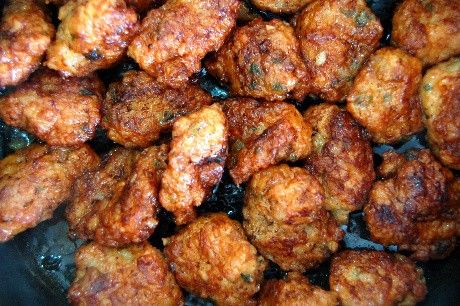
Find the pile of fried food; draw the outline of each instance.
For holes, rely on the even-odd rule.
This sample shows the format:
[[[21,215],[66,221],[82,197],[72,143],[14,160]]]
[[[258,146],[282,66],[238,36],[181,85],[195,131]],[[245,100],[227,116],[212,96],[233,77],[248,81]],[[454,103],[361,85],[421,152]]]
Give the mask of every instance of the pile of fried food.
[[[446,258],[456,248],[456,236],[460,234],[460,180],[453,172],[460,169],[460,57],[460,13],[460,2],[448,0],[404,0],[397,5],[392,21],[391,46],[382,46],[383,26],[364,0],[252,0],[252,5],[290,18],[265,20],[247,12],[246,3],[235,0],[96,0],[8,0],[4,8],[0,31],[0,86],[13,88],[0,99],[0,118],[9,125],[26,130],[42,141],[13,153],[0,161],[0,238],[3,242],[49,218],[60,204],[67,201],[66,214],[71,237],[89,241],[76,252],[77,275],[67,294],[70,302],[76,305],[183,305],[183,290],[221,305],[413,305],[424,299],[427,292],[423,271],[413,262]],[[224,171],[228,171],[235,184],[246,186],[242,224],[222,213],[198,214],[196,210],[220,182]],[[347,223],[350,212],[364,210],[364,218],[373,242],[394,247],[406,255],[374,250],[339,250],[344,233],[340,226]],[[384,152],[381,164],[374,163],[372,144],[396,144],[425,129],[430,149],[411,150],[402,154],[392,151]],[[229,88],[231,98],[219,102],[190,80],[203,67]],[[164,238],[162,252],[147,242],[159,223],[158,213],[162,208],[173,214],[177,229],[174,235]],[[104,84],[98,76],[99,70],[110,68],[129,56],[139,65],[111,84]],[[100,125],[119,146],[100,158],[87,143]],[[311,284],[303,274],[331,258],[329,291]],[[264,271],[271,260],[287,272],[285,279],[263,279]],[[302,115],[292,102],[302,103],[310,95],[323,102],[309,107]],[[51,22],[49,7],[59,7],[57,27]]]

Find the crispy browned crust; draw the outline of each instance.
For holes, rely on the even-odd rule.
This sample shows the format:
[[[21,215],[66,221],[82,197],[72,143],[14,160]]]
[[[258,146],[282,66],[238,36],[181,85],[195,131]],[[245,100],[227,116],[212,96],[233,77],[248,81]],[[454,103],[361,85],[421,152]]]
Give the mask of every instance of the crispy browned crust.
[[[75,259],[77,271],[76,277],[68,292],[68,299],[71,304],[84,306],[88,305],[154,305],[177,306],[183,305],[183,296],[161,252],[145,242],[141,244],[128,246],[124,248],[112,248],[99,245],[93,242],[78,248]]]
[[[221,212],[200,217],[166,241],[165,253],[179,285],[187,291],[204,298],[211,298],[218,305],[251,305],[255,304],[251,297],[259,291],[266,263],[264,259],[258,255],[256,250],[247,240],[240,224]]]
[[[55,148],[43,145],[32,145],[13,154],[0,161],[0,243],[12,238],[17,234],[35,226],[39,223],[52,217],[54,210],[65,200],[70,196],[72,186],[76,178],[82,175],[84,171],[94,168],[99,161],[98,156],[86,145],[77,149]]]
[[[425,116],[425,124],[427,128],[427,134],[430,145],[434,154],[439,158],[442,163],[448,167],[460,170],[460,68],[460,57],[457,57],[433,67],[427,71],[422,80],[420,91],[421,101]]]
[[[94,75],[80,78],[76,77],[63,78],[57,72],[47,69],[42,69],[33,74],[27,82],[20,85],[15,92],[0,98],[0,116],[7,124],[24,129],[51,145],[62,146],[71,146],[80,145],[89,140],[94,136],[96,128],[100,121],[100,110],[104,87],[101,81]]]
[[[35,0],[9,0],[4,7],[2,19],[0,25],[0,87],[16,85],[26,80],[29,76],[40,64],[42,58],[55,34],[55,29],[42,7]]]
[[[245,26],[237,29],[230,39],[206,65],[210,73],[215,75],[222,81],[229,84],[230,92],[234,95],[262,98],[270,101],[283,100],[290,96],[300,82],[304,82],[305,77],[304,64],[300,56],[299,44],[294,34],[294,30],[288,23],[275,19],[268,21],[257,19]],[[300,94],[299,99],[304,98]]]
[[[347,306],[373,305],[380,306],[404,305],[411,306],[423,300],[427,292],[422,269],[417,267],[411,260],[399,254],[391,254],[380,251],[354,250],[347,250],[340,253],[334,257],[331,264],[329,281],[331,289],[337,292],[342,305]]]
[[[362,65],[377,48],[382,35],[383,29],[378,19],[367,6],[365,0],[326,0],[324,1],[317,1],[306,7],[296,19],[296,33],[299,38],[303,57],[306,65],[307,73],[307,80],[305,84],[307,93],[312,93],[328,101],[339,101],[345,98],[351,88],[352,82]]]
[[[185,84],[180,88],[173,89],[157,82],[146,73],[139,71],[131,71],[123,74],[123,79],[110,85],[104,103],[103,111],[104,115],[102,126],[107,129],[109,138],[126,147],[146,147],[159,138],[161,133],[171,130],[173,123],[179,117],[198,110],[201,106],[212,104],[212,97],[197,85]]]
[[[421,79],[422,66],[418,59],[399,49],[387,47],[379,50],[373,55],[358,74],[347,99],[347,109],[359,123],[369,131],[374,141],[380,143],[392,143],[400,141],[413,134],[423,129],[422,114],[418,92]]]
[[[297,272],[289,272],[286,279],[278,280],[274,279],[267,281],[262,288],[260,293],[260,297],[258,301],[258,306],[333,306],[338,305],[338,297],[336,293],[332,291],[326,291],[316,286],[311,285],[306,277]]]
[[[359,210],[366,202],[375,177],[373,166],[373,152],[367,133],[352,117],[349,113],[335,105],[323,103],[308,109],[304,116],[305,120],[312,126],[313,130],[312,142],[313,146],[313,151],[307,159],[307,168],[316,174],[323,187],[325,198],[324,205],[327,210],[331,211],[339,223],[345,224],[348,220],[348,214],[352,211]]]
[[[92,239],[103,245],[117,247],[144,241],[152,234],[158,222],[156,215],[159,209],[158,194],[161,177],[166,165],[168,145],[147,148],[143,152],[132,151],[121,148],[113,150],[106,158],[99,168],[82,176],[75,184],[73,197],[66,210],[66,217],[68,221],[70,234],[81,239]]]
[[[282,161],[295,161],[305,159],[311,150],[311,126],[303,120],[302,116],[293,105],[282,102],[261,102],[251,99],[240,98],[224,101],[223,108],[229,123],[229,136],[230,154],[227,166],[234,181],[238,184],[245,182],[256,172]]]
[[[168,164],[161,181],[160,200],[162,206],[167,210],[174,213],[176,224],[185,224],[196,218],[194,207],[199,206],[209,194],[214,186],[221,180],[227,155],[227,136],[228,130],[226,117],[217,103],[210,106],[205,106],[196,112],[179,118],[173,125],[171,148],[168,157]]]
[[[427,149],[416,151],[409,151],[403,156],[393,152],[385,152],[380,174],[385,178],[375,183],[371,191],[369,202],[364,209],[366,222],[373,240],[386,245],[398,245],[400,249],[410,253],[411,258],[418,260],[440,259],[448,256],[455,247],[456,223],[455,213],[448,204],[447,181],[445,171]]]
[[[270,11],[276,13],[294,13],[300,10],[308,4],[315,0],[250,0],[254,5],[261,10]]]
[[[201,59],[209,52],[219,49],[235,24],[239,0],[169,0],[166,4],[157,9],[151,10],[143,20],[139,34],[135,38],[129,46],[128,55],[134,59],[144,70],[161,82],[173,87],[181,87],[193,73],[198,72]]]
[[[424,66],[435,64],[456,55],[460,54],[460,2],[449,0],[404,0],[396,9],[393,17],[392,28],[392,43],[402,49],[419,58],[422,62]]]
[[[121,58],[138,27],[138,18],[136,12],[132,9],[127,7],[124,0],[71,0],[59,9],[59,18],[61,22],[56,33],[56,39],[48,49],[46,65],[50,68],[60,71],[64,75],[84,76],[96,70],[109,67]]]
[[[246,189],[245,202],[243,209],[244,220],[243,225],[249,239],[262,255],[276,263],[284,270],[301,272],[316,267],[339,248],[339,242],[343,236],[343,232],[339,228],[333,217],[323,208],[323,190],[318,180],[306,170],[302,168],[291,168],[283,163],[282,165],[271,167],[254,174]]]

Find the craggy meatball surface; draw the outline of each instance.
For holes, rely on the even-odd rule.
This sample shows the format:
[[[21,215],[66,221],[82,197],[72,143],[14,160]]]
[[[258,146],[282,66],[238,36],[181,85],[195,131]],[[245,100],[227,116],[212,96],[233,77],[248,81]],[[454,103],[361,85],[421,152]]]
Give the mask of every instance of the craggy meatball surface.
[[[230,39],[206,65],[211,74],[215,75],[222,81],[229,84],[230,92],[234,95],[262,98],[270,101],[277,100],[284,100],[295,90],[299,82],[303,82],[305,77],[304,64],[300,56],[299,44],[294,34],[294,29],[286,22],[275,19],[268,21],[257,19],[247,25],[237,29]],[[301,92],[298,98],[303,97]]]
[[[247,240],[240,224],[223,213],[216,213],[199,218],[166,241],[165,254],[178,283],[184,289],[203,298],[210,298],[220,305],[242,305],[255,304],[251,297],[259,291],[266,263],[264,259],[258,255],[256,250]]]
[[[108,137],[126,147],[146,147],[159,138],[161,133],[170,130],[175,120],[179,117],[198,110],[201,106],[212,104],[211,96],[196,85],[184,84],[181,88],[173,89],[160,84],[143,71],[131,71],[124,74],[122,80],[111,84],[107,93],[103,109],[104,115],[102,126],[108,130]]]
[[[85,174],[75,184],[73,197],[66,210],[66,217],[68,221],[70,234],[82,239],[93,239],[99,244],[116,247],[144,241],[152,234],[158,223],[157,214],[159,208],[158,195],[161,176],[166,166],[168,145],[149,147],[142,152],[132,151],[122,148],[118,148],[109,153],[103,163],[95,170]]]
[[[144,70],[161,82],[173,87],[180,87],[194,73],[199,71],[201,59],[209,52],[219,49],[235,24],[239,4],[239,0],[169,0],[160,8],[151,10],[144,19],[139,33],[129,46],[128,55],[134,59],[140,66]]]
[[[53,25],[41,6],[35,0],[8,0],[4,8],[2,19],[0,25],[0,87],[16,85],[26,80],[29,76],[40,64],[41,60],[52,40],[54,36],[55,32]]]
[[[339,223],[345,224],[348,220],[348,214],[352,211],[359,210],[366,202],[375,177],[373,165],[373,152],[367,133],[352,117],[349,113],[335,105],[323,103],[308,109],[304,116],[305,120],[312,126],[313,130],[312,142],[313,146],[313,151],[307,159],[307,168],[315,174],[323,187],[325,198],[324,202],[325,208],[332,213]]]
[[[261,10],[270,11],[276,13],[294,13],[298,11],[304,7],[315,0],[250,0],[254,5]]]
[[[342,305],[346,306],[375,305],[383,306],[400,305],[414,305],[423,300],[427,292],[422,269],[418,268],[411,260],[399,254],[391,254],[380,251],[354,250],[346,250],[335,256],[332,261],[330,271],[330,284],[331,290],[337,291]]]
[[[425,66],[435,64],[456,55],[460,54],[460,2],[456,0],[404,0],[397,8],[393,16],[392,37],[393,44],[402,49],[419,58]]]
[[[303,57],[306,65],[307,73],[306,89],[308,93],[314,94],[328,101],[339,101],[345,98],[351,88],[352,82],[362,65],[377,48],[383,32],[382,26],[377,18],[367,6],[365,0],[327,0],[323,1],[317,1],[306,7],[296,19],[296,33],[299,38]]]
[[[100,121],[100,110],[103,93],[103,85],[95,74],[87,77],[73,77],[65,78],[60,76],[57,72],[47,69],[42,69],[33,74],[27,82],[22,84],[12,93],[0,99],[0,116],[7,124],[24,129],[51,145],[62,146],[69,146],[80,145],[89,140],[94,136],[96,128]]]
[[[243,209],[244,220],[243,225],[250,241],[262,255],[279,265],[283,270],[301,272],[316,267],[326,259],[339,248],[339,242],[343,236],[343,232],[339,228],[335,220],[323,207],[323,190],[317,179],[306,170],[302,168],[292,167],[283,164],[278,166],[274,166],[258,172],[251,179],[246,189],[245,202]]]
[[[39,223],[52,217],[54,210],[65,200],[70,196],[73,183],[85,171],[96,167],[99,160],[98,156],[87,146],[76,149],[55,148],[43,145],[33,145],[8,156],[0,161],[0,243],[11,239],[17,234],[35,226]]]
[[[227,166],[234,181],[238,184],[245,182],[256,172],[282,161],[294,161],[305,159],[311,150],[311,126],[304,121],[301,115],[293,105],[282,102],[261,102],[251,99],[240,98],[225,101],[223,108],[229,123],[229,137],[230,153]]]
[[[65,75],[84,76],[98,69],[108,68],[122,57],[138,26],[137,13],[132,9],[127,7],[124,0],[71,0],[59,9],[59,17],[61,21],[56,34],[56,39],[48,49],[46,66],[59,71]]]
[[[219,105],[215,104],[211,106],[205,106],[196,112],[180,118],[173,125],[171,148],[168,157],[168,164],[161,181],[160,200],[163,207],[174,214],[176,224],[185,224],[196,218],[194,207],[199,206],[209,194],[214,186],[221,180],[227,155],[227,121]]]
[[[319,287],[311,285],[307,278],[298,272],[292,272],[288,274],[286,279],[276,280],[274,279],[270,280],[262,287],[258,304],[260,306],[333,306],[338,305],[338,299],[336,293],[323,290]]]
[[[420,61],[401,50],[388,47],[377,51],[364,66],[356,78],[347,100],[347,109],[359,123],[369,131],[374,141],[380,143],[392,143],[400,141],[413,134],[423,129],[422,114],[418,92],[420,82],[422,77],[421,72],[422,67]]]
[[[385,179],[376,182],[371,190],[369,202],[364,208],[365,220],[373,240],[384,245],[398,245],[400,250],[409,252],[411,257],[416,260],[442,259],[448,256],[455,247],[456,243],[456,225],[455,214],[448,202],[448,183],[445,171],[427,149],[407,151],[404,155],[389,151],[383,155],[384,160],[379,169],[380,175]]]
[[[183,296],[161,252],[145,242],[141,244],[128,246],[124,248],[115,248],[105,247],[94,243],[90,243],[79,248],[76,253],[76,277],[68,292],[68,301],[74,305],[159,305],[172,306],[183,305]]]
[[[422,85],[420,89],[421,100],[424,113],[428,139],[433,152],[445,166],[460,170],[460,57],[457,57],[433,67],[427,71],[422,80]]]

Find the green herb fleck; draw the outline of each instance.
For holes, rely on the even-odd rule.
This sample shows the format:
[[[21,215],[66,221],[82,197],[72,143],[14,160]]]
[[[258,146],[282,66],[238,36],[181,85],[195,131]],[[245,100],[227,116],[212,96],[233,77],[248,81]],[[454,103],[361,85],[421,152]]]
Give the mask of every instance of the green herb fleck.
[[[251,283],[253,282],[253,278],[252,275],[243,273],[240,274],[242,279],[247,283]]]
[[[161,124],[166,124],[168,123],[175,118],[175,116],[174,112],[167,110],[163,112],[162,117],[160,121]]]
[[[272,63],[277,64],[283,63],[284,61],[284,59],[279,57],[275,57],[272,59]]]
[[[370,18],[370,15],[365,11],[361,11],[360,13],[356,15],[355,20],[355,21],[359,28],[360,27],[365,27],[368,22]]]
[[[253,79],[249,85],[250,89],[252,90],[256,90],[258,86],[258,85],[257,81],[254,81]]]
[[[346,9],[342,8],[340,8],[340,12],[347,17],[354,17],[356,14],[357,13],[353,10]]]
[[[391,93],[385,92],[383,98],[384,103],[390,103],[392,99],[392,97]]]
[[[94,95],[94,92],[88,89],[84,88],[83,88],[79,90],[80,94],[81,95],[86,96],[90,96]]]
[[[356,98],[355,103],[359,105],[360,106],[366,106],[372,103],[373,99],[373,97],[372,96],[363,94],[364,95],[358,95]]]
[[[155,169],[164,169],[166,165],[163,161],[159,160],[154,160],[153,165]]]
[[[235,141],[232,146],[232,150],[238,152],[243,149],[245,145],[242,141],[238,139],[238,140]]]
[[[429,92],[427,91],[431,91],[433,88],[433,86],[431,84],[427,83],[423,84],[423,90]]]
[[[272,84],[272,89],[276,91],[281,92],[286,90],[285,86],[278,82]]]
[[[289,156],[289,161],[294,162],[296,162],[298,160],[298,156],[294,153],[291,153]]]
[[[249,70],[251,74],[258,76],[261,76],[263,74],[261,69],[259,65],[256,63],[251,63]]]
[[[252,126],[249,130],[250,134],[256,134],[258,135],[262,133],[266,128],[264,124],[262,123],[261,123],[256,126]]]

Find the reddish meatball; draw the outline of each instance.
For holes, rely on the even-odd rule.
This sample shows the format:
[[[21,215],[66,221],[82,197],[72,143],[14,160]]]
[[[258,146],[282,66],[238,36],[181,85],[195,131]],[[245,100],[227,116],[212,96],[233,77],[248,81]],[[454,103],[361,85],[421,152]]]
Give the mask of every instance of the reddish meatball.
[[[17,90],[7,96],[0,98],[0,116],[7,124],[24,129],[51,145],[62,146],[71,146],[80,145],[89,140],[94,136],[96,128],[100,121],[100,107],[104,89],[103,85],[95,74],[81,78],[75,77],[63,78],[55,71],[44,69],[36,72],[27,82],[20,85]]]
[[[448,202],[448,189],[445,171],[427,149],[417,151],[409,151],[402,155],[390,151],[384,154],[384,160],[379,173],[385,178],[375,183],[371,191],[369,202],[364,209],[366,222],[373,240],[385,245],[398,245],[400,250],[409,252],[412,258],[418,260],[439,259],[448,256],[455,247],[456,223],[455,216]]]
[[[208,70],[222,81],[229,84],[232,95],[247,96],[269,100],[284,100],[294,92],[299,83],[304,81],[305,77],[304,65],[300,55],[299,44],[294,34],[294,30],[288,23],[274,19],[270,21],[262,21],[262,19],[256,19],[247,25],[237,29],[231,38],[207,64]],[[302,92],[297,94],[299,99],[303,98]]]
[[[303,168],[291,168],[284,164],[263,170],[253,175],[246,190],[245,203],[243,209],[244,221],[243,225],[249,239],[263,256],[278,264],[284,270],[301,272],[316,267],[326,259],[339,248],[339,241],[343,238],[343,233],[339,228],[333,217],[323,208],[323,201],[324,197],[322,187],[316,178]]]
[[[108,137],[114,141],[126,147],[147,147],[154,141],[159,139],[161,133],[170,131],[175,120],[179,117],[198,110],[201,106],[211,104],[212,97],[196,85],[184,84],[182,88],[173,89],[160,84],[143,71],[131,71],[124,74],[122,80],[111,84],[107,93],[103,108],[104,116],[102,125],[108,132]]]
[[[26,80],[29,76],[40,64],[42,58],[55,34],[55,30],[49,17],[38,2],[33,0],[8,0],[5,5],[2,18],[0,25],[0,87],[16,85]]]
[[[75,179],[82,175],[84,171],[95,168],[99,160],[98,156],[87,146],[76,149],[55,148],[43,145],[32,145],[13,154],[0,161],[0,243],[11,239],[17,234],[35,226],[39,223],[52,217],[54,210],[71,195],[71,189]]]
[[[347,223],[349,212],[361,209],[366,202],[375,177],[373,165],[373,152],[367,133],[352,117],[349,113],[334,105],[324,103],[308,109],[304,116],[306,120],[313,128],[313,151],[307,159],[307,167],[316,174],[324,189],[325,199],[324,204],[326,209],[332,212],[339,223]]]
[[[77,272],[76,277],[68,292],[68,299],[71,304],[76,305],[159,305],[172,306],[183,305],[183,296],[161,252],[145,242],[141,244],[128,246],[124,248],[111,248],[102,246],[95,243],[90,243],[79,248],[76,253],[75,259]]]
[[[139,33],[129,46],[128,55],[132,57],[140,66],[144,70],[160,82],[176,88],[181,87],[193,73],[198,72],[200,68],[200,62],[207,53],[219,49],[235,24],[239,4],[239,0],[169,0],[160,8],[151,10],[144,19]]]
[[[418,268],[410,259],[398,254],[391,254],[379,251],[372,251],[362,250],[358,251],[350,250],[346,250],[333,258],[330,273],[330,285],[331,289],[338,293],[342,305],[347,306],[373,305],[378,306],[407,305],[414,305],[423,300],[427,292],[422,269]]]
[[[305,159],[311,150],[311,126],[304,121],[301,115],[293,105],[282,102],[259,102],[255,100],[241,98],[225,101],[223,108],[229,122],[230,157],[227,166],[234,181],[238,184],[245,182],[256,172],[283,161],[294,161]]]
[[[304,7],[315,0],[250,0],[254,5],[261,10],[270,11],[276,13],[294,13],[298,11]]]
[[[306,91],[316,95],[328,101],[340,101],[346,97],[351,87],[354,78],[362,65],[377,48],[383,31],[378,19],[367,6],[365,0],[326,0],[324,1],[317,1],[306,7],[296,19],[296,33],[299,38],[303,57],[307,68],[307,81],[305,81]]]
[[[168,146],[164,145],[156,147],[151,147],[140,152],[119,148],[112,151],[98,168],[84,175],[76,182],[72,199],[66,210],[66,215],[69,225],[70,234],[82,239],[92,239],[103,245],[117,247],[144,241],[152,234],[158,223],[157,214],[159,209],[158,194],[161,177],[166,166]]]
[[[240,224],[221,212],[199,218],[169,239],[165,239],[166,244],[165,253],[179,285],[186,290],[203,298],[210,298],[218,305],[254,305],[253,295],[259,291],[266,263],[262,257],[258,255],[256,250],[247,240]]]

